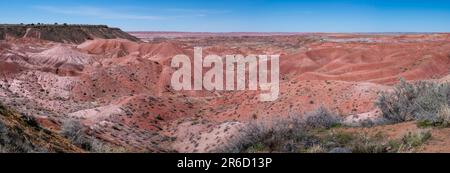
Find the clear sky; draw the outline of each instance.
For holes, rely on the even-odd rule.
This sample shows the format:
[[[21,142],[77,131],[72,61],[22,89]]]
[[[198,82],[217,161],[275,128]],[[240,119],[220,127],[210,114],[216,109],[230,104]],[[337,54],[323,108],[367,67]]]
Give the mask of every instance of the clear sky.
[[[450,0],[312,0],[78,0],[74,1],[54,0],[16,0],[12,1],[2,0],[0,4],[0,23],[52,23],[105,24],[123,29],[127,31],[193,31],[216,32],[450,32]]]

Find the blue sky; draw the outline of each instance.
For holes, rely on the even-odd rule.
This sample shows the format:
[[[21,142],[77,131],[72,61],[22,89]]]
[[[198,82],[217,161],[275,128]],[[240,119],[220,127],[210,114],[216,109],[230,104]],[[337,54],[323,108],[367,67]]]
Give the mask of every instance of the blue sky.
[[[79,0],[75,1],[37,0],[19,0],[11,1],[1,0],[0,5],[0,23],[60,23],[105,24],[123,29],[127,31],[193,31],[216,32],[450,32],[450,1],[446,0],[316,0],[114,0]]]

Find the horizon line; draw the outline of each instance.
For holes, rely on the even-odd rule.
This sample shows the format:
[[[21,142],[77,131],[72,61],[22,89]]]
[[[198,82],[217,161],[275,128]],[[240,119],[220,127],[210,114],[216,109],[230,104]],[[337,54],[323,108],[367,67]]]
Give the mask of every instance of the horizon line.
[[[450,34],[450,31],[414,31],[412,32],[396,31],[381,32],[375,31],[366,31],[360,32],[356,31],[346,32],[327,32],[305,31],[286,31],[288,32],[280,31],[178,31],[170,30],[166,31],[158,30],[153,31],[151,30],[147,31],[141,30],[123,30],[122,27],[112,26],[105,24],[86,24],[64,23],[57,23],[59,22],[51,23],[42,23],[39,22],[35,23],[0,23],[0,26],[10,25],[11,26],[17,25],[24,26],[49,26],[53,25],[57,26],[61,26],[65,25],[70,26],[105,26],[109,28],[118,28],[128,33],[146,33],[144,32],[151,33],[200,33],[215,34],[244,33],[253,34],[257,33],[268,34]]]
[[[450,34],[450,31],[442,32],[438,31],[434,32],[435,31],[429,32],[427,31],[423,32],[422,31],[408,32],[398,31],[380,32],[373,31],[369,32],[316,32],[312,31],[300,32],[293,32],[273,31],[222,31],[141,31],[125,31],[124,29],[124,32],[133,33],[207,33],[214,34],[235,33],[268,33],[293,34]]]

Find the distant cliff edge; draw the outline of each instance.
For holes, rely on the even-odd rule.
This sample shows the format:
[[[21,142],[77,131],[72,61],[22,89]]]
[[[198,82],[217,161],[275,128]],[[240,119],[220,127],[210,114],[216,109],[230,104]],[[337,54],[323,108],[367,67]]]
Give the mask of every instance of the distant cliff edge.
[[[118,28],[111,28],[105,25],[70,25],[64,24],[60,25],[34,24],[0,24],[0,40],[4,40],[9,37],[18,38],[35,38],[57,42],[66,43],[74,43],[78,44],[83,42],[87,40],[91,40],[96,38],[111,39],[119,38],[134,41],[139,41],[139,39],[125,32]]]

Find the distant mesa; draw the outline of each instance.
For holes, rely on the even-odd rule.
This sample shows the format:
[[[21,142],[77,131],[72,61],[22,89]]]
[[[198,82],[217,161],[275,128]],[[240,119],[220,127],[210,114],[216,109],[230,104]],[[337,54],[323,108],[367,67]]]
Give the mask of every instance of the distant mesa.
[[[139,41],[139,39],[125,32],[118,28],[112,28],[105,25],[82,25],[56,24],[0,24],[0,40],[4,40],[8,38],[34,38],[51,41],[65,43],[72,43],[79,44],[84,42],[87,40],[91,40],[96,38],[109,39],[117,39],[117,38],[130,40],[131,41]]]

